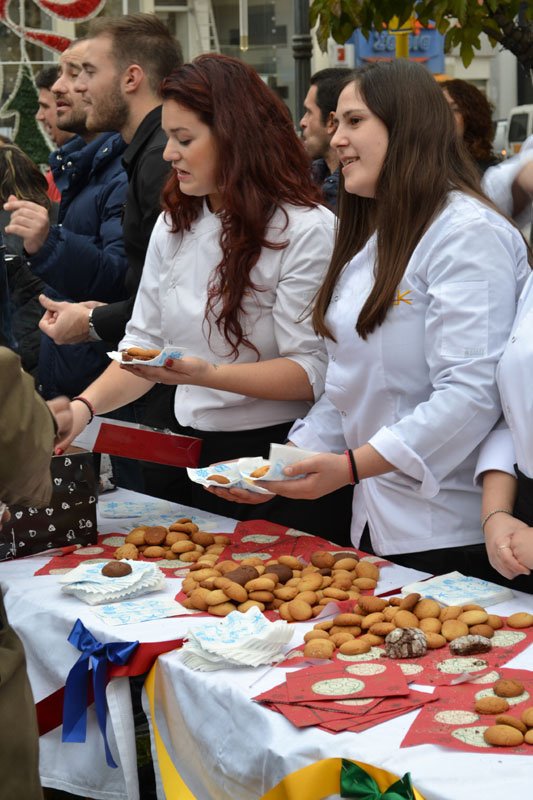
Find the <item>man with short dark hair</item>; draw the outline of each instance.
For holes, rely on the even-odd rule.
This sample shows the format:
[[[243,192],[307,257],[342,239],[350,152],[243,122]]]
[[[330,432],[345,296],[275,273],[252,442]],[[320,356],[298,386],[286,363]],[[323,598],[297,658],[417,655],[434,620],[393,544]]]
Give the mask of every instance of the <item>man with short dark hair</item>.
[[[183,62],[181,47],[165,25],[153,14],[137,13],[116,18],[102,17],[94,20],[89,29],[86,53],[76,87],[86,103],[88,129],[94,131],[108,129],[119,131],[127,145],[123,159],[129,182],[123,220],[124,243],[128,260],[126,283],[128,295],[126,300],[93,307],[91,303],[59,303],[43,296],[41,301],[46,310],[39,327],[59,344],[102,339],[117,344],[123,338],[126,325],[130,318],[141,277],[150,236],[161,209],[161,193],[172,167],[162,159],[167,139],[161,127],[161,101],[159,90],[162,80]],[[116,418],[166,429],[174,424],[173,399],[175,387],[156,386],[143,398],[108,415]],[[148,482],[128,487],[157,495],[164,467],[148,466],[144,470],[145,482],[147,471],[157,474]]]
[[[30,269],[61,297],[76,301],[89,297],[94,302],[108,302],[126,297],[125,279],[127,267],[121,223],[122,211],[127,192],[127,177],[120,160],[125,146],[120,136],[115,133],[98,133],[87,130],[85,107],[81,97],[74,89],[74,81],[81,67],[86,45],[82,40],[72,44],[61,56],[59,70],[55,69],[56,80],[52,87],[56,105],[57,125],[71,134],[70,140],[51,155],[50,161],[56,182],[62,193],[57,225],[51,224],[47,209],[37,203],[10,196],[3,208],[12,215],[5,232],[21,237]],[[104,343],[76,343],[75,347],[59,347],[51,338],[44,336],[41,342],[39,361],[39,381],[46,399],[62,393],[73,398],[108,365],[107,348]]]
[[[60,147],[72,138],[73,134],[68,131],[60,129],[57,125],[56,100],[52,91],[52,87],[58,77],[58,64],[53,65],[42,68],[35,77],[35,81],[38,92],[38,109],[35,115],[35,119],[40,122],[47,135],[51,138],[56,147]]]
[[[57,117],[56,100],[51,88],[58,78],[58,65],[54,64],[42,68],[35,77],[35,81],[38,92],[38,109],[34,117],[41,125],[46,134],[52,141],[57,148],[61,147],[74,136],[71,132],[60,129],[57,124]],[[47,194],[52,202],[60,202],[61,195],[54,182],[52,171],[48,168],[45,175],[49,187]]]
[[[90,339],[101,339],[117,342],[123,337],[126,324],[130,318],[152,229],[161,210],[160,195],[171,168],[162,158],[167,139],[161,127],[161,103],[159,88],[161,81],[183,61],[180,46],[163,23],[153,14],[138,13],[115,18],[103,17],[93,20],[89,30],[86,55],[76,88],[82,94],[87,105],[87,128],[92,131],[110,129],[118,131],[128,145],[122,158],[128,175],[129,185],[123,223],[124,239],[129,264],[127,280],[129,295],[127,300],[92,309],[82,304],[55,304],[43,299],[43,305],[48,311],[41,324],[43,330],[61,344]]]
[[[335,150],[329,145],[335,130],[333,119],[339,94],[351,71],[345,67],[321,69],[311,76],[309,89],[304,102],[304,114],[300,122],[303,142],[307,152],[313,160],[312,170],[315,181],[321,187],[325,202],[332,210],[336,210],[339,175],[339,161]]]

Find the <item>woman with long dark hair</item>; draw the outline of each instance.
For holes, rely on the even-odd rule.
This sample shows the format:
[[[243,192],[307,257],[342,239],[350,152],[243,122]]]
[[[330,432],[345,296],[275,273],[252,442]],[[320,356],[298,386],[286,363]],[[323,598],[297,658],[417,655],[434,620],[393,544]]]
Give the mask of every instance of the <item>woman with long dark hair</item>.
[[[184,347],[187,355],[163,368],[110,366],[104,375],[83,393],[98,414],[141,397],[156,381],[177,386],[174,403],[176,431],[202,438],[202,465],[242,455],[267,455],[270,442],[284,441],[293,421],[308,410],[323,392],[326,362],[325,347],[313,330],[308,308],[323,280],[333,245],[334,216],[320,204],[320,193],[311,181],[307,156],[295,132],[288,110],[251,67],[236,59],[208,53],[175,70],[162,84],[162,125],[169,138],[164,157],[174,168],[164,191],[164,211],[154,228],[132,317],[119,349],[137,346],[152,348],[172,344]],[[349,496],[344,492],[346,513],[325,529],[317,511],[279,498],[253,514],[349,542]],[[189,481],[183,471],[177,471],[172,499],[227,515],[228,506]],[[88,422],[88,408],[82,403],[73,403],[77,430]],[[328,508],[342,509],[338,496]],[[250,517],[250,509],[243,506],[237,514]]]
[[[332,140],[340,159],[342,179],[338,232],[329,270],[315,302],[313,317],[314,329],[325,338],[329,360],[325,393],[309,414],[294,425],[288,437],[294,444],[322,453],[286,469],[286,475],[307,474],[291,481],[268,483],[270,489],[287,497],[313,499],[351,483],[355,484],[351,540],[403,564],[435,573],[455,570],[478,575],[487,565],[480,525],[480,491],[473,482],[478,446],[502,413],[495,380],[496,366],[513,321],[519,288],[528,270],[526,247],[518,231],[481,194],[478,175],[454,129],[454,121],[439,86],[423,67],[405,61],[367,66],[353,75],[340,95],[336,113],[338,128]]]
[[[485,95],[475,86],[468,82],[460,79],[452,79],[441,83],[440,86],[453,113],[458,134],[462,137],[469,153],[479,170],[482,176],[488,168],[500,163],[492,148],[493,135],[492,107]]]

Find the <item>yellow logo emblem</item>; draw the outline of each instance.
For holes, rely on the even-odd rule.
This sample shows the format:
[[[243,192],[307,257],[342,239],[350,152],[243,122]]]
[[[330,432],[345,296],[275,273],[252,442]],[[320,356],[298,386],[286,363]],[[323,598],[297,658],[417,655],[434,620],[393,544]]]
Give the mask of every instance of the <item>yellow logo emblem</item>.
[[[407,297],[411,292],[411,290],[407,290],[403,292],[398,291],[396,297],[393,302],[393,305],[398,305],[403,302],[410,305],[412,304],[412,300]]]

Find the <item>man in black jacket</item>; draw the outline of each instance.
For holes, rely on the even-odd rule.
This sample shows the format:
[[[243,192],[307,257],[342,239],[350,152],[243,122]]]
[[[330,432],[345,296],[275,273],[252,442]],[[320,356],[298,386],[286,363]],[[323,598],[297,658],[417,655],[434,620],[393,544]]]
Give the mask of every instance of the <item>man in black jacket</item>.
[[[94,20],[89,29],[86,56],[76,89],[82,93],[87,104],[87,126],[91,131],[116,130],[128,144],[122,159],[128,175],[129,185],[123,220],[124,241],[129,265],[126,281],[129,292],[128,300],[90,308],[94,303],[57,303],[44,298],[42,302],[47,311],[41,323],[42,329],[60,345],[82,340],[103,340],[117,343],[123,337],[126,324],[130,317],[141,276],[150,233],[160,212],[160,196],[171,166],[161,158],[167,140],[161,128],[161,104],[159,86],[162,80],[183,61],[180,46],[163,23],[154,14],[133,14],[115,18],[104,17]]]
[[[339,178],[339,161],[336,151],[329,145],[336,128],[333,119],[339,95],[351,71],[343,67],[334,67],[321,70],[311,76],[309,89],[304,101],[304,114],[300,121],[304,147],[313,160],[312,167],[313,180],[321,187],[325,204],[336,212]]]

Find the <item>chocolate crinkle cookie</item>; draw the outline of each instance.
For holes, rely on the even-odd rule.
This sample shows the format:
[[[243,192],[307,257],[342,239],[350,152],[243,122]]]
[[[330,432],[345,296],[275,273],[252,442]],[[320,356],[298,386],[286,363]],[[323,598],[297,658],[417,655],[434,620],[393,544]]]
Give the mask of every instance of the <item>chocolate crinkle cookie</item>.
[[[483,653],[490,651],[492,646],[491,642],[488,638],[478,635],[471,635],[461,636],[451,641],[449,647],[452,654],[457,655],[469,655]]]
[[[387,635],[385,639],[385,646],[386,656],[390,658],[413,658],[423,656],[427,651],[427,642],[425,634],[422,630],[415,628],[396,628]]]

